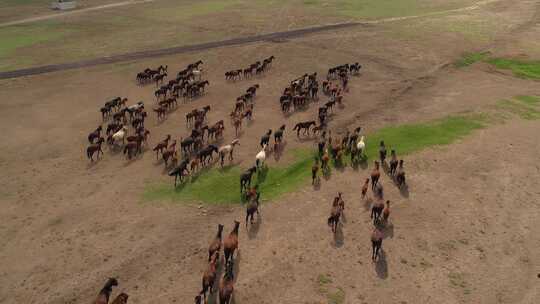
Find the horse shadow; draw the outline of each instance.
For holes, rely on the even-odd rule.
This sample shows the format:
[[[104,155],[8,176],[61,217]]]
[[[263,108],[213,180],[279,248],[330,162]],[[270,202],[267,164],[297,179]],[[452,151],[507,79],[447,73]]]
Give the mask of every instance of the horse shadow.
[[[236,162],[231,162],[231,163],[225,166],[219,168],[219,169],[222,173],[226,173],[228,172],[236,166],[240,164],[240,162],[238,161],[234,161]]]
[[[388,276],[388,265],[387,263],[385,251],[381,248],[379,253],[379,257],[375,263],[375,270],[377,274],[377,276],[381,279],[386,279]]]
[[[334,243],[332,245],[336,248],[341,248],[344,244],[344,236],[342,228],[342,224],[341,223],[337,226],[336,231],[333,235],[334,239]]]
[[[315,180],[315,183],[312,184],[314,192],[315,191],[319,191],[321,188],[321,181],[319,177],[318,176]]]
[[[386,222],[381,225],[382,227],[381,231],[383,232],[383,239],[389,238],[393,238],[394,234],[394,227],[393,223],[390,223]]]
[[[265,166],[257,170],[257,179],[256,177],[257,184],[263,183],[265,181],[269,170],[268,171],[268,167]]]
[[[409,198],[409,189],[408,184],[404,184],[403,186],[399,188],[399,189],[401,196],[406,197],[404,198]]]
[[[237,282],[240,271],[240,267],[241,255],[240,250],[237,249],[236,253],[236,257],[234,259],[233,271],[234,277],[234,281],[236,284],[236,280]]]
[[[251,224],[247,230],[249,239],[253,239],[256,238],[261,226],[262,222],[262,216],[259,214],[257,214],[257,219],[253,222],[255,223]]]

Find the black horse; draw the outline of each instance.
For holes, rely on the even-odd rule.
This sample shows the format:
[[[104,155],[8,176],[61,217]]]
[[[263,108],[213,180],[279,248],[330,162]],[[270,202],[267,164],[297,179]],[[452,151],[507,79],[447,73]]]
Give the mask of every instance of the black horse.
[[[285,125],[282,125],[278,130],[274,132],[274,139],[275,143],[283,141],[282,140],[283,134],[286,127]]]
[[[189,172],[187,168],[188,162],[189,164],[189,159],[184,159],[179,165],[168,173],[169,176],[175,176],[175,188],[177,184],[177,181],[179,178],[181,183],[183,181],[183,177],[190,173]]]
[[[206,163],[207,158],[213,159],[213,152],[218,153],[218,147],[214,145],[209,145],[197,153],[199,154],[197,155],[201,164],[205,165]]]
[[[263,147],[264,145],[268,145],[272,131],[270,128],[261,138],[260,142],[260,146]]]
[[[240,177],[240,192],[244,191],[245,189],[251,185],[251,180],[252,176],[257,169],[255,166],[253,166],[244,172]]]

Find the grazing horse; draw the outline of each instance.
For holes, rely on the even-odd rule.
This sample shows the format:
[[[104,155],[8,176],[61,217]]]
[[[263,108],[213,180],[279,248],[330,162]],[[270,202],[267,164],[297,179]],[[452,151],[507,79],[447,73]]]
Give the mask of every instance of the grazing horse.
[[[189,161],[188,159],[184,159],[180,164],[168,173],[169,176],[175,176],[175,186],[176,188],[178,178],[182,182],[184,176],[185,176],[190,173],[189,172],[187,168],[187,165]],[[187,172],[187,174],[183,174],[186,172]]]
[[[372,249],[372,261],[376,261],[379,256],[379,253],[382,248],[383,234],[378,228],[375,228],[372,233],[371,237]]]
[[[219,255],[222,243],[222,234],[224,226],[222,224],[218,224],[218,229],[217,233],[215,237],[212,241],[209,246],[208,253],[209,254],[208,261],[210,261],[212,257],[216,252]]]
[[[104,154],[101,148],[101,144],[105,141],[104,140],[101,136],[98,141],[95,143],[90,145],[87,149],[87,157],[91,159],[92,162],[93,160],[93,156],[97,151],[97,156],[99,159],[99,155],[101,152],[102,156]]]
[[[129,297],[126,293],[120,293],[113,301],[111,304],[127,304],[127,301]]]
[[[396,171],[398,166],[398,162],[395,150],[392,149],[391,152],[390,168],[390,172],[389,172],[392,177],[396,174]]]
[[[209,262],[208,267],[204,274],[203,273],[202,284],[202,290],[200,291],[200,295],[203,295],[204,301],[205,304],[207,300],[207,298],[206,294],[209,290],[211,296],[214,291],[214,283],[216,278],[217,266],[219,258],[219,252],[215,252],[212,256]]]
[[[259,168],[259,165],[264,166],[265,161],[266,157],[266,151],[265,151],[267,146],[265,143],[262,147],[261,151],[257,153],[256,158],[256,167]]]
[[[251,185],[251,179],[254,172],[256,172],[257,168],[255,166],[250,168],[240,175],[240,191],[241,193]]]
[[[224,161],[225,157],[228,153],[229,157],[229,161],[233,161],[233,153],[235,145],[240,145],[239,140],[240,139],[234,139],[230,144],[223,146],[218,149],[218,152],[220,156],[220,163],[222,168],[224,164]]]
[[[90,144],[94,143],[94,139],[99,138],[101,134],[102,128],[102,126],[100,125],[92,132],[88,135],[88,140]]]
[[[235,220],[234,223],[235,225],[233,229],[223,243],[225,260],[226,265],[234,260],[234,252],[237,250],[238,246],[238,232],[240,223],[239,222]]]
[[[403,168],[403,160],[400,160],[399,163],[396,173],[396,181],[398,185],[399,189],[400,188],[404,185],[405,185],[405,172]]]
[[[231,299],[234,288],[233,261],[228,265],[226,265],[226,271],[219,284],[219,299],[220,299],[219,303],[222,304],[230,304]]]
[[[379,178],[380,178],[379,163],[378,161],[374,161],[374,166],[375,166],[371,174],[372,190],[375,190],[375,187],[378,182]]]
[[[337,233],[337,227],[344,209],[344,203],[341,197],[342,193],[338,193],[338,196],[334,198],[334,200],[332,205],[331,214],[327,221],[329,226],[331,227],[333,233]]]
[[[303,133],[305,136],[306,132],[309,136],[309,131],[311,126],[315,126],[316,125],[315,121],[306,121],[308,122],[303,122],[297,123],[293,129],[293,131],[296,130],[297,132],[297,137],[301,136],[300,135],[300,131],[303,130]]]
[[[272,134],[272,130],[270,128],[261,138],[260,142],[260,146],[262,147],[269,144],[270,139],[270,135]]]
[[[384,208],[384,203],[379,198],[373,205],[371,209],[371,213],[370,218],[373,219],[373,224],[376,225],[379,221]]]
[[[98,295],[94,302],[94,304],[108,304],[110,296],[112,292],[112,288],[115,286],[118,286],[118,283],[117,279],[113,278],[109,278],[102,289],[101,290]]]
[[[279,129],[274,132],[274,143],[279,143],[283,140],[282,139],[286,125],[282,125]]]

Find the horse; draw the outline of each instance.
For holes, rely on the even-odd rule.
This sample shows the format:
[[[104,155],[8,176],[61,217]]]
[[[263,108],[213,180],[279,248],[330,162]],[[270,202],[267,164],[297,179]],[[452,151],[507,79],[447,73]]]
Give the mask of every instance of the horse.
[[[251,199],[249,203],[247,204],[246,209],[246,213],[245,224],[247,229],[248,223],[248,219],[250,219],[250,222],[253,226],[253,218],[255,213],[257,213],[258,217],[260,215],[259,210],[259,202],[258,198],[254,198],[256,199]],[[256,197],[258,196],[256,195],[255,195]]]
[[[102,128],[102,126],[100,125],[92,132],[88,135],[88,140],[90,144],[93,144],[94,139],[99,138],[101,134]]]
[[[127,127],[123,126],[122,128],[111,136],[111,140],[110,144],[114,144],[118,141],[122,140],[122,145],[123,143],[124,145],[127,132]]]
[[[163,150],[168,148],[168,141],[169,141],[171,137],[170,135],[166,135],[168,136],[162,141],[156,145],[153,149],[156,153],[156,161],[158,158],[158,154],[161,153],[163,154]]]
[[[264,164],[266,157],[266,151],[265,151],[267,146],[265,143],[262,147],[261,151],[256,155],[256,167],[259,168],[259,164],[261,164],[261,166],[264,166]]]
[[[208,145],[208,146],[200,151],[199,152],[197,156],[198,156],[200,162],[204,165],[206,164],[206,161],[209,156],[210,160],[213,160],[213,152],[219,153],[218,152],[218,147],[214,145]]]
[[[220,304],[229,304],[231,299],[234,288],[233,262],[230,263],[230,264],[226,266],[226,271],[219,284],[219,294]]]
[[[312,172],[312,184],[313,186],[318,178],[318,176],[319,164],[318,159],[315,159],[315,163],[313,164],[311,172]]]
[[[379,198],[373,205],[371,209],[371,211],[370,218],[373,219],[373,224],[376,225],[379,221],[384,208],[384,204]]]
[[[240,145],[239,140],[240,139],[234,139],[230,144],[223,146],[221,146],[218,150],[218,154],[220,155],[220,159],[221,167],[223,167],[224,163],[225,156],[228,154],[229,156],[229,161],[233,161],[233,154],[234,148],[236,145]]]
[[[217,268],[219,253],[215,252],[211,258],[209,262],[208,267],[204,274],[203,273],[202,284],[202,289],[199,294],[204,296],[203,297],[206,304],[206,295],[207,291],[209,291],[211,295],[214,291],[214,284],[216,277]]]
[[[405,172],[403,168],[403,160],[400,160],[399,163],[396,173],[396,181],[398,185],[399,189],[400,188],[404,185],[405,185]]]
[[[234,253],[238,247],[238,233],[240,222],[239,222],[235,220],[234,223],[235,225],[233,229],[223,243],[225,260],[226,265],[234,260]]]
[[[331,228],[333,233],[337,233],[337,227],[339,223],[344,207],[344,204],[341,198],[341,193],[338,193],[338,197],[334,198],[334,200],[332,204],[331,214],[327,221],[328,224]]]
[[[174,158],[176,155],[176,151],[174,150],[167,150],[163,152],[162,153],[162,157],[165,164],[165,167],[168,167],[168,160],[170,159],[174,159]]]
[[[219,257],[219,251],[220,251],[222,243],[222,232],[224,227],[222,224],[218,224],[218,229],[217,233],[215,237],[212,241],[209,246],[208,253],[209,254],[208,261],[210,261],[213,255],[217,253]]]
[[[366,146],[364,140],[364,136],[361,136],[360,140],[356,143],[356,152],[358,155],[358,157],[362,158],[364,155],[365,148]]]
[[[112,288],[116,286],[118,286],[118,282],[116,278],[109,278],[102,289],[101,290],[98,295],[94,302],[94,304],[108,304],[110,296],[112,292]]]
[[[120,293],[113,301],[111,304],[127,304],[127,301],[129,297],[128,294],[124,293]]]
[[[367,193],[368,189],[368,187],[370,179],[368,178],[367,178],[362,187],[361,194],[361,198],[364,199]]]
[[[135,142],[131,141],[132,142],[128,142],[124,147],[123,154],[125,155],[127,154],[128,159],[131,159],[136,154],[141,152],[140,141]]]
[[[375,228],[372,233],[371,237],[372,249],[372,261],[376,261],[379,255],[380,250],[382,249],[383,233],[377,228]]]
[[[97,152],[97,156],[99,160],[99,156],[100,152],[103,156],[104,153],[101,148],[101,145],[104,141],[103,137],[100,137],[97,142],[88,146],[87,151],[87,157],[91,159],[92,162],[93,160],[93,154]]]
[[[389,174],[393,177],[396,173],[397,168],[398,166],[398,162],[395,150],[392,149],[391,152],[390,169]]]
[[[378,161],[374,161],[374,163],[375,167],[371,173],[372,190],[375,190],[375,187],[378,182],[379,178],[380,178],[379,163]]]
[[[316,125],[315,121],[306,121],[308,122],[303,122],[297,123],[293,129],[293,131],[296,130],[297,132],[297,137],[301,136],[300,135],[300,131],[302,130],[304,131],[303,134],[306,134],[306,132],[309,136],[309,131],[311,126],[315,126]]]
[[[282,139],[286,125],[282,125],[279,129],[274,132],[274,143],[277,143],[282,141]]]
[[[189,161],[190,160],[184,159],[180,164],[168,173],[169,176],[175,176],[175,186],[176,188],[178,178],[182,182],[184,176],[188,174],[189,174],[189,172],[187,168],[187,165]],[[183,173],[187,172],[187,174],[185,174]]]
[[[272,130],[270,128],[261,138],[260,142],[260,146],[262,147],[269,144],[270,139],[270,135],[272,134]]]
[[[240,191],[242,194],[242,191],[251,185],[251,179],[253,174],[257,169],[255,166],[250,168],[240,175]]]
[[[385,163],[386,155],[387,157],[387,152],[384,141],[380,141],[379,154],[379,156],[381,164],[383,164]]]
[[[386,206],[383,211],[382,216],[383,214],[383,219],[384,223],[387,223],[390,215],[390,202],[388,199],[386,202]]]

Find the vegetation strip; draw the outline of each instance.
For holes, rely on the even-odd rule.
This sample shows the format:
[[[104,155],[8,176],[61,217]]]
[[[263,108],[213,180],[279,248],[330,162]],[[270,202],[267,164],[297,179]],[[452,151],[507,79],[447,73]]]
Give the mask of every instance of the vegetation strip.
[[[497,68],[511,70],[516,77],[536,80],[540,80],[540,61],[536,60],[522,60],[502,58],[493,58],[489,52],[482,52],[478,53],[470,53],[465,55],[453,64],[459,68],[469,66],[477,62],[485,62],[494,66]]]
[[[378,143],[383,139],[389,149],[395,149],[400,157],[433,146],[449,144],[469,134],[475,130],[485,126],[485,120],[480,115],[471,115],[469,116],[454,116],[426,123],[410,124],[394,127],[386,127],[366,136],[366,152],[368,160],[376,156],[378,152]],[[144,195],[144,200],[166,200],[188,202],[201,202],[213,204],[222,204],[241,203],[239,179],[242,170],[237,167],[227,167],[223,169],[212,168],[202,171],[175,189],[171,182],[159,185],[149,185]],[[295,151],[296,160],[290,165],[285,167],[273,166],[254,175],[252,184],[259,184],[262,200],[270,200],[297,189],[307,184],[311,176],[311,167],[314,161],[314,152],[306,149]]]

